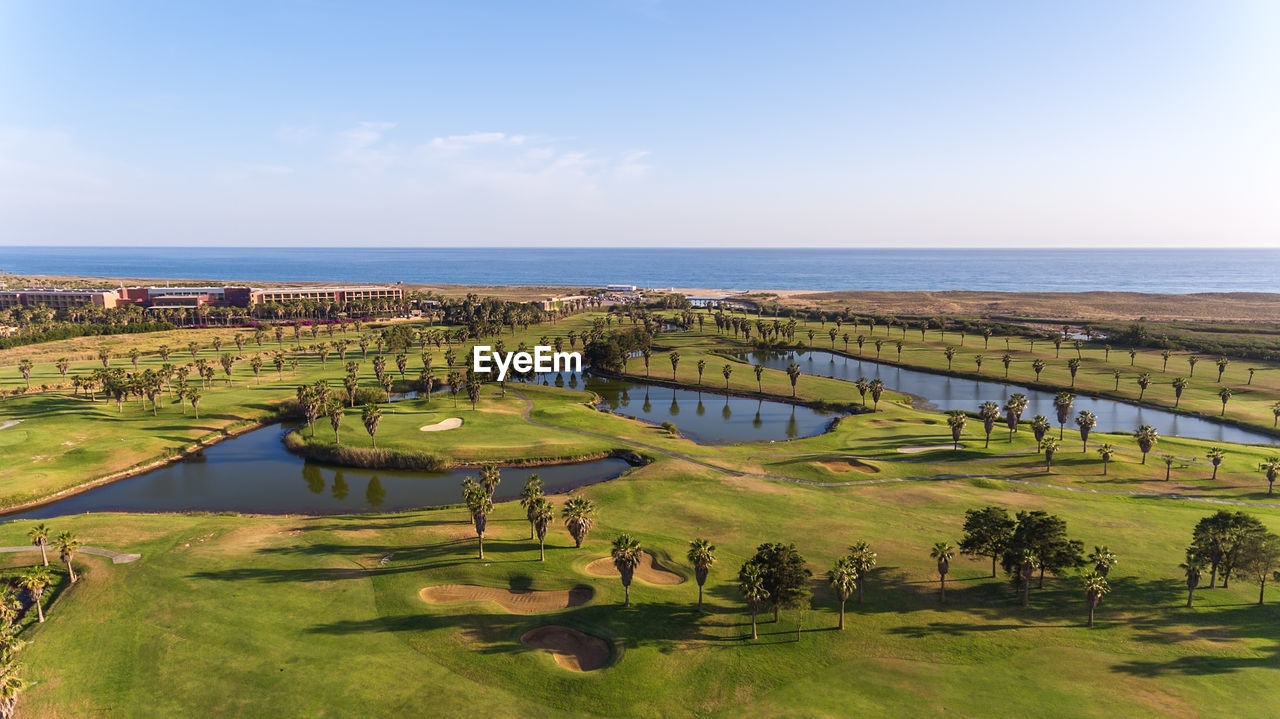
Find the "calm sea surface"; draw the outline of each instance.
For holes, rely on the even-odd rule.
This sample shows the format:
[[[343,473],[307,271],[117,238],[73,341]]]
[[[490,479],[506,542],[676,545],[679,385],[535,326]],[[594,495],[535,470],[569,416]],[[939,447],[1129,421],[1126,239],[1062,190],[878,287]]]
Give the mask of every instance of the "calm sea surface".
[[[1102,290],[1181,293],[1214,292],[1280,292],[1280,249],[1234,250],[1070,250],[790,249],[784,250],[556,248],[542,249],[474,248],[172,248],[0,247],[0,271],[16,273],[269,282],[312,281],[343,282],[404,282],[431,284],[551,284],[589,286],[619,283],[653,287],[702,287],[732,290],[769,289],[839,290],[844,289],[911,290],[1072,291]]]

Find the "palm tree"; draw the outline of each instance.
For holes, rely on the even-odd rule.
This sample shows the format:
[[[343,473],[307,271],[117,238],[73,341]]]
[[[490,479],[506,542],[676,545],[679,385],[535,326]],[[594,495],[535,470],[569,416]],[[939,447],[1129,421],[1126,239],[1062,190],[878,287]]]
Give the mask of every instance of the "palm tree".
[[[19,586],[27,591],[38,612],[38,621],[42,624],[45,620],[41,599],[46,588],[51,582],[50,570],[45,566],[31,568],[19,578]]]
[[[949,346],[944,349],[944,354],[947,360],[948,364],[947,370],[950,372],[952,368],[952,363],[956,353],[956,347]]]
[[[751,640],[758,640],[757,620],[759,610],[769,599],[769,593],[765,587],[765,577],[763,568],[754,562],[747,562],[741,569],[739,575],[739,589],[747,603],[751,615],[752,625]]]
[[[856,388],[859,392],[861,398],[862,406],[865,407],[865,403],[866,393],[869,388],[869,381],[864,377],[860,376],[854,383]]]
[[[870,545],[864,541],[859,541],[849,547],[848,557],[857,575],[857,587],[858,603],[862,603],[865,582],[871,571],[877,564],[877,554],[871,550]]]
[[[1083,447],[1082,451],[1087,453],[1087,444],[1090,432],[1097,425],[1097,419],[1095,414],[1087,410],[1081,410],[1077,416],[1075,421],[1079,429]]]
[[[729,389],[729,381],[734,369],[731,364],[725,364],[722,368],[722,374],[725,380],[726,393]]]
[[[1122,373],[1118,370],[1113,370],[1114,387],[1114,391],[1119,391],[1119,385],[1122,375]]]
[[[1230,360],[1225,356],[1219,358],[1216,362],[1217,370],[1218,368],[1217,382],[1220,383],[1223,375],[1230,363]]]
[[[1046,464],[1046,472],[1051,472],[1052,459],[1058,448],[1058,442],[1050,437],[1047,437],[1040,442],[1040,451],[1044,453]]]
[[[545,539],[548,528],[554,517],[554,506],[550,500],[543,495],[535,499],[530,506],[528,513],[534,528],[535,534],[539,542],[540,554],[540,561],[545,561]]]
[[[1136,382],[1140,388],[1140,392],[1138,400],[1141,401],[1151,381],[1151,377],[1149,373],[1142,373],[1137,377]]]
[[[703,376],[707,363],[705,359],[700,359],[697,364],[698,380],[698,386],[701,386]]]
[[[31,540],[33,544],[39,547],[41,551],[43,566],[47,567],[49,565],[47,557],[47,553],[46,549],[50,532],[48,526],[43,523],[39,523],[33,527],[28,531],[28,536]]]
[[[1065,422],[1070,418],[1073,407],[1074,396],[1071,392],[1058,392],[1054,399],[1054,405],[1060,426],[1060,435],[1059,440],[1064,439]]]
[[[1189,373],[1190,377],[1194,378],[1194,373],[1195,367],[1198,361],[1199,361],[1199,357],[1195,355],[1191,355],[1187,357],[1187,361],[1190,369]]]
[[[938,542],[933,545],[929,556],[937,562],[937,569],[940,579],[940,602],[945,603],[945,586],[946,576],[949,571],[949,564],[954,555],[955,550],[953,546],[946,542]]]
[[[463,494],[464,502],[470,512],[478,541],[478,558],[484,560],[483,540],[487,524],[487,515],[492,512],[494,504],[488,492],[472,477],[466,477],[463,483]]]
[[[1085,595],[1089,610],[1088,619],[1088,627],[1092,628],[1094,624],[1094,617],[1096,608],[1103,598],[1110,590],[1105,577],[1095,572],[1090,572],[1085,574],[1083,578]]]
[[[791,396],[796,397],[796,387],[798,379],[801,374],[801,370],[798,364],[792,361],[787,368],[787,372],[793,392]]]
[[[1222,406],[1220,416],[1225,416],[1225,410],[1228,402],[1234,392],[1230,387],[1221,387],[1218,393]]]
[[[638,540],[628,533],[622,533],[612,541],[611,556],[614,565],[620,575],[622,584],[624,588],[624,607],[630,607],[629,594],[629,588],[633,578],[635,570],[641,560],[641,553]]]
[[[376,404],[368,403],[362,408],[362,422],[371,439],[372,448],[376,449],[376,434],[383,414]]]
[[[840,603],[838,629],[842,631],[845,629],[845,609],[847,600],[856,588],[858,575],[849,557],[845,556],[838,559],[833,567],[827,574],[828,580],[832,588],[836,593]]]
[[[1189,381],[1187,378],[1177,377],[1171,383],[1174,390],[1175,398],[1175,408],[1177,408],[1180,402],[1180,399],[1184,391],[1189,385]]]
[[[1271,410],[1273,413],[1273,428],[1275,428],[1280,421],[1280,400],[1271,405]]]
[[[1036,415],[1031,420],[1030,424],[1037,446],[1043,439],[1051,426],[1047,418],[1042,415]]]
[[[695,577],[699,590],[697,610],[702,613],[703,603],[703,588],[710,569],[715,562],[716,547],[707,540],[701,537],[691,541],[687,556],[688,561],[692,564],[695,570]]]
[[[1159,435],[1156,429],[1148,425],[1141,425],[1134,431],[1134,436],[1137,443],[1142,454],[1142,464],[1145,464],[1146,456],[1158,442]]]
[[[1268,458],[1260,464],[1260,470],[1264,472],[1266,478],[1268,483],[1268,496],[1273,493],[1274,484],[1280,471],[1280,457],[1273,456]]]
[[[1041,373],[1045,369],[1047,365],[1045,361],[1041,359],[1035,359],[1032,364],[1032,366],[1037,382],[1039,382]]]
[[[526,511],[526,515],[530,525],[530,539],[532,540],[535,536],[535,531],[533,509],[537,499],[544,495],[543,487],[543,483],[539,475],[533,474],[526,481],[523,486],[520,498],[520,504]]]
[[[981,375],[981,371],[982,365],[984,361],[984,356],[980,354],[974,356],[977,374]]]
[[[1210,462],[1213,468],[1211,480],[1216,480],[1216,476],[1219,468],[1227,453],[1221,448],[1217,447],[1213,447],[1208,450],[1206,457]]]
[[[986,401],[981,404],[979,408],[979,416],[983,423],[985,435],[985,441],[984,448],[989,448],[990,437],[996,422],[1000,416],[1000,408],[997,403],[990,401]]]
[[[947,412],[947,422],[949,426],[953,440],[953,450],[958,450],[958,447],[962,432],[967,422],[967,414],[962,410],[951,410]]]
[[[1011,354],[1007,353],[1002,355],[1001,359],[1004,369],[1004,378],[1008,379],[1009,370],[1013,359]]]
[[[878,411],[878,402],[881,397],[884,390],[884,384],[879,378],[875,378],[868,384],[868,388],[872,396],[873,402],[873,411]]]
[[[344,408],[341,400],[334,398],[326,406],[325,411],[335,435],[335,445],[340,446],[340,429],[342,421],[344,417]]]
[[[1068,360],[1068,367],[1071,380],[1070,386],[1073,387],[1075,382],[1077,373],[1079,369],[1081,362],[1080,358],[1072,358]]]
[[[757,380],[758,386],[758,391],[762,393],[762,376],[765,369],[764,365],[754,365],[753,368],[755,376]]]
[[[59,551],[60,560],[66,565],[71,583],[77,583],[78,577],[73,566],[73,561],[75,553],[81,546],[79,539],[70,531],[62,531],[55,539],[55,543]]]
[[[1197,552],[1189,550],[1187,554],[1187,561],[1179,566],[1184,570],[1187,589],[1188,591],[1186,607],[1191,609],[1195,589],[1198,587],[1201,577],[1201,571],[1205,563],[1203,556]]]
[[[594,524],[596,510],[595,506],[588,498],[576,496],[567,500],[562,510],[562,515],[565,525],[575,542],[575,548],[581,548],[583,542]]]
[[[1171,351],[1166,349],[1161,352],[1160,355],[1162,359],[1162,367],[1161,372],[1165,373],[1167,369],[1167,363],[1172,354]]]
[[[1088,555],[1088,561],[1093,562],[1095,566],[1094,571],[1105,579],[1109,574],[1110,569],[1118,562],[1116,555],[1110,551],[1106,545],[1099,546],[1095,545],[1093,552]]]
[[[1171,471],[1173,466],[1176,462],[1176,458],[1170,454],[1165,454],[1160,456],[1166,467],[1166,472],[1165,481],[1169,481],[1171,477]]]
[[[1096,448],[1096,450],[1104,464],[1104,477],[1108,472],[1108,466],[1114,455],[1116,449],[1110,444],[1105,443]]]
[[[677,368],[680,360],[680,355],[678,351],[673,351],[669,354],[669,358],[673,373],[673,383],[676,379]]]
[[[186,395],[187,400],[191,405],[196,419],[199,420],[198,407],[203,394],[198,387],[192,387],[187,390]]]

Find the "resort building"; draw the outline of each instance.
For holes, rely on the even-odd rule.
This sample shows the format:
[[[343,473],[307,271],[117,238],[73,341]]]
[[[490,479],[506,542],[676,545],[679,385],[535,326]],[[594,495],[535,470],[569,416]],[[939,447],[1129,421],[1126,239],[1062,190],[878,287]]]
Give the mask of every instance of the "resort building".
[[[400,286],[335,286],[333,287],[287,287],[253,290],[250,294],[250,303],[255,305],[267,303],[286,303],[305,300],[311,301],[341,303],[366,300],[380,300],[401,301],[405,293]]]
[[[119,300],[119,294],[114,290],[88,290],[40,288],[36,289],[8,290],[0,291],[0,308],[8,308],[20,306],[45,306],[57,309],[65,309],[89,305],[106,308],[115,308]]]
[[[550,297],[544,300],[535,302],[545,311],[561,310],[568,311],[575,311],[585,309],[588,305],[592,298],[586,295],[574,295],[570,296]]]

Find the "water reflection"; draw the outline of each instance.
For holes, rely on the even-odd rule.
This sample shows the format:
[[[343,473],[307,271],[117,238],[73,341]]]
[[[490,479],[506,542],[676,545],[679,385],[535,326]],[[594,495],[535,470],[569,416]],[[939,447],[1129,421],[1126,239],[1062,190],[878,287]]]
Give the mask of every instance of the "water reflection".
[[[1003,403],[1011,393],[1022,392],[1028,397],[1029,405],[1023,416],[1027,418],[1040,414],[1054,418],[1053,393],[1028,388],[999,380],[976,380],[926,372],[877,363],[868,359],[847,358],[824,350],[811,350],[801,353],[792,352],[750,353],[742,358],[775,369],[784,370],[794,360],[805,374],[832,377],[852,382],[861,377],[881,380],[887,388],[921,397],[932,407],[943,411],[951,409],[976,410],[981,402],[990,400]],[[1182,415],[1166,410],[1142,406],[1115,400],[1077,395],[1074,404],[1074,412],[1087,409],[1098,417],[1097,432],[1129,432],[1141,424],[1152,425],[1163,435],[1191,437],[1215,441],[1262,444],[1277,444],[1277,440],[1267,435],[1202,418]]]

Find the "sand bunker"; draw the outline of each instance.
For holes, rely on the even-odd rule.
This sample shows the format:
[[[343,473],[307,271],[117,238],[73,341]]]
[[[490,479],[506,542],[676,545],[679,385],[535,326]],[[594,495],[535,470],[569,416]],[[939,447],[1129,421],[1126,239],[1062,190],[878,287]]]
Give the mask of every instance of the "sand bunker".
[[[18,419],[13,420],[9,420],[4,422],[0,422],[0,430],[7,429],[17,425],[24,420]]]
[[[914,454],[930,451],[943,450],[953,450],[954,444],[941,444],[939,445],[901,447],[896,449],[899,453]],[[958,447],[962,450],[965,446],[962,442]]]
[[[463,422],[462,418],[447,418],[435,424],[420,427],[420,431],[427,432],[443,431],[455,429],[462,426]]]
[[[669,586],[681,584],[686,580],[682,576],[662,567],[654,557],[646,552],[642,552],[641,562],[636,568],[634,576],[644,582],[655,585]],[[595,576],[618,577],[619,575],[610,556],[595,560],[586,566],[586,571]]]
[[[557,664],[563,668],[573,671],[592,671],[602,667],[608,662],[610,651],[608,643],[601,639],[567,627],[554,625],[536,628],[525,633],[521,638],[521,643],[529,647],[551,651]]]
[[[816,464],[832,472],[841,473],[853,471],[864,473],[875,473],[880,470],[874,466],[857,459],[832,459],[815,462]]]
[[[594,595],[590,588],[578,588],[567,590],[518,590],[469,585],[439,585],[420,589],[420,598],[429,603],[448,603],[486,601],[494,602],[508,612],[516,614],[531,614],[561,610],[585,604]]]

